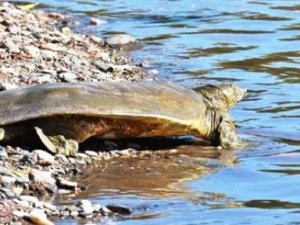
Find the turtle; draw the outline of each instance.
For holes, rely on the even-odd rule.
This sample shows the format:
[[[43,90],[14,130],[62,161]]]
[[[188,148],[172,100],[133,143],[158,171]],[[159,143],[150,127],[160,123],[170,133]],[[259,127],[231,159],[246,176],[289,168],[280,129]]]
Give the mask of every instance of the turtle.
[[[194,89],[189,88],[167,81],[153,81],[125,82],[114,81],[94,83],[88,82],[42,84],[34,86],[14,89],[0,92],[0,144],[7,144],[23,142],[30,143],[36,136],[51,152],[74,156],[78,150],[78,145],[91,137],[107,139],[115,138],[166,137],[189,135],[201,138],[208,141],[214,146],[221,146],[227,148],[238,146],[241,142],[236,133],[234,123],[227,111],[242,99],[246,90],[232,84],[215,86],[209,85]]]

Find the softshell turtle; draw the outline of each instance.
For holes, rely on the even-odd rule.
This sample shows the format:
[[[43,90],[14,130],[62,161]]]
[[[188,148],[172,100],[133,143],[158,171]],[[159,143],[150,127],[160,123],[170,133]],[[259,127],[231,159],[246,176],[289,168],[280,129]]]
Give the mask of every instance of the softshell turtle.
[[[73,155],[78,149],[78,144],[93,136],[104,138],[149,137],[155,137],[185,135],[193,135],[210,141],[212,145],[220,145],[224,147],[231,147],[240,143],[235,131],[235,126],[227,111],[243,97],[245,90],[233,85],[206,86],[193,90],[169,82],[157,81],[145,81],[136,83],[124,82],[80,83],[67,83],[45,84],[35,86],[4,91],[0,93],[0,129],[2,133],[2,143],[8,143],[24,141],[31,142],[34,136],[38,136],[45,146],[52,152]]]

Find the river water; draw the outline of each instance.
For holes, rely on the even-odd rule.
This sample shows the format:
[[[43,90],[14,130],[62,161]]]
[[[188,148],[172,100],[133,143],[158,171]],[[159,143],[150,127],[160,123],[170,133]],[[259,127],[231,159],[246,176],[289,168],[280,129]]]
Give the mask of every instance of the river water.
[[[146,60],[152,62],[151,66],[160,72],[160,77],[193,87],[205,84],[234,83],[249,90],[246,98],[234,108],[231,112],[237,124],[239,135],[250,144],[246,148],[218,153],[213,150],[197,146],[179,147],[179,152],[156,158],[132,159],[105,163],[101,169],[82,181],[90,188],[80,196],[101,204],[114,203],[126,205],[133,209],[133,217],[118,221],[105,220],[100,223],[125,225],[157,224],[300,224],[300,59],[300,6],[298,0],[208,0],[154,0],[150,1],[100,0],[47,0],[42,2],[41,8],[52,9],[71,14],[79,18],[78,29],[82,32],[91,33],[101,36],[107,36],[113,33],[128,33],[143,41],[144,48],[130,53],[137,61]],[[96,17],[108,22],[98,27],[88,25],[88,17]],[[58,224],[88,224],[92,222],[66,220]]]

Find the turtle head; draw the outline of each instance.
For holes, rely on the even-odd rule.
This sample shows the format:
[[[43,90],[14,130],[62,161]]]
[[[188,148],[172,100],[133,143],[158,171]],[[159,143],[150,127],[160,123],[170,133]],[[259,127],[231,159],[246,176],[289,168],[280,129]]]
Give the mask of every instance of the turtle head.
[[[232,85],[218,85],[220,86],[209,85],[201,87],[195,89],[196,92],[200,93],[203,97],[204,101],[207,105],[209,107],[226,111],[233,107],[233,106],[243,98],[247,90],[239,87],[235,85],[231,84]]]

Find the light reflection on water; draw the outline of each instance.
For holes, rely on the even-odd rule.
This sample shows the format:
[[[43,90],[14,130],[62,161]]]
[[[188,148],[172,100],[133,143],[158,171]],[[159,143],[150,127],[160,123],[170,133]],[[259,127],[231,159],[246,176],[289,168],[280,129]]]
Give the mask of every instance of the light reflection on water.
[[[128,32],[146,43],[143,49],[131,53],[138,60],[149,59],[154,62],[152,66],[160,71],[162,77],[193,87],[209,83],[233,82],[249,90],[248,96],[232,112],[242,136],[253,144],[248,147],[235,153],[239,161],[234,167],[217,165],[213,172],[203,175],[199,172],[193,173],[194,181],[190,181],[181,191],[200,195],[204,193],[221,194],[224,202],[240,202],[244,203],[243,207],[216,207],[213,211],[212,202],[208,200],[195,203],[190,198],[176,198],[176,193],[170,197],[161,198],[162,192],[147,198],[142,195],[143,190],[133,186],[127,188],[123,187],[122,193],[115,193],[106,198],[107,192],[100,188],[89,195],[93,200],[102,202],[120,202],[136,207],[138,214],[140,205],[148,205],[150,214],[159,213],[151,219],[121,220],[118,224],[227,224],[267,224],[286,224],[299,221],[300,203],[299,189],[300,175],[300,121],[300,41],[300,9],[298,0],[241,1],[220,0],[206,1],[202,0],[196,1],[183,0],[125,1],[120,0],[102,1],[91,0],[77,1],[64,1],[52,0],[43,2],[42,8],[50,8],[68,12],[79,17],[81,24],[77,29],[84,32],[107,36],[112,33]],[[99,17],[109,23],[97,27],[88,25],[87,16]],[[222,206],[222,201],[216,201],[215,205]],[[193,163],[189,165],[193,168]]]

